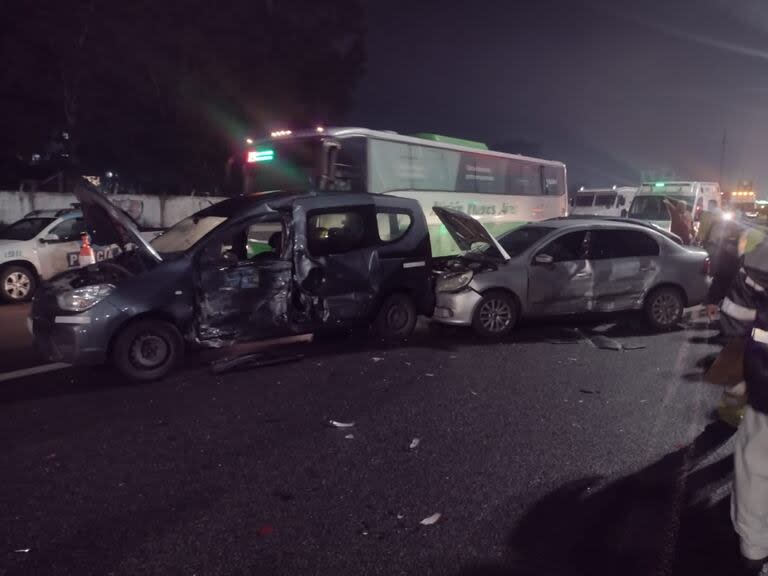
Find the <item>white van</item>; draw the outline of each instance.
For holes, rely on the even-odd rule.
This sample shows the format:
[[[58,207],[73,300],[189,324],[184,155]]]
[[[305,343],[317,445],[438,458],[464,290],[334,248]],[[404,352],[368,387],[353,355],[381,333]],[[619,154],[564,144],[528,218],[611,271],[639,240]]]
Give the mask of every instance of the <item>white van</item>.
[[[628,214],[629,218],[648,221],[666,230],[671,230],[671,218],[666,205],[663,201],[665,198],[685,203],[688,209],[696,228],[703,211],[714,211],[722,208],[722,201],[719,184],[715,182],[692,182],[665,182],[645,183],[640,186],[630,206]]]
[[[588,215],[622,217],[626,217],[628,209],[637,190],[635,187],[618,187],[614,186],[610,188],[596,188],[592,189],[580,188],[570,199],[569,214],[578,215]]]

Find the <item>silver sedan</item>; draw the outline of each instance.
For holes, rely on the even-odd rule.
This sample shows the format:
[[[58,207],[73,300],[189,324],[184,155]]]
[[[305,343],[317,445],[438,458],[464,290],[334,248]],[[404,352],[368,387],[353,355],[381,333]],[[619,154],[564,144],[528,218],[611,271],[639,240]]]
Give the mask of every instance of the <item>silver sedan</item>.
[[[462,213],[442,208],[434,208],[463,252],[460,256],[437,259],[435,264],[437,300],[433,319],[438,322],[457,325],[471,325],[480,336],[499,337],[508,334],[520,317],[527,317],[632,310],[643,310],[651,327],[660,330],[670,329],[680,322],[684,308],[700,304],[707,294],[709,261],[706,252],[681,245],[673,236],[650,225],[627,221],[559,218],[528,224],[495,238],[477,221]]]

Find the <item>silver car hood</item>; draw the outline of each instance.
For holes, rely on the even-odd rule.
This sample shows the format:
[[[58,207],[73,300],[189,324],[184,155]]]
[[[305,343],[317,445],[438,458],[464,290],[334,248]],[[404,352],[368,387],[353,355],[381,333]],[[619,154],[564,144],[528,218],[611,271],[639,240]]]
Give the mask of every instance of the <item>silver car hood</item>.
[[[474,243],[484,243],[496,248],[505,262],[511,259],[508,254],[496,239],[479,221],[468,215],[462,212],[442,207],[435,207],[432,209],[444,225],[460,249],[464,251],[469,251]]]

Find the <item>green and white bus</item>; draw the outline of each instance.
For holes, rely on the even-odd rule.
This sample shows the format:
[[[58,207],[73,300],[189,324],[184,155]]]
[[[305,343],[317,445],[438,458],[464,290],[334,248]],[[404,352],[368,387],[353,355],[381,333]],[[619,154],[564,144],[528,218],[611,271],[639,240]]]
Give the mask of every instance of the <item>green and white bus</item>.
[[[431,209],[435,206],[449,207],[468,213],[482,222],[495,236],[523,223],[567,215],[566,166],[560,162],[490,151],[484,144],[432,134],[402,135],[393,132],[356,128],[318,128],[310,131],[294,132],[287,130],[273,132],[270,138],[254,142],[249,140],[245,152],[240,190],[247,193],[284,189],[302,189],[311,188],[397,195],[418,200],[427,218],[431,233],[433,253],[439,255],[456,253],[458,249]]]

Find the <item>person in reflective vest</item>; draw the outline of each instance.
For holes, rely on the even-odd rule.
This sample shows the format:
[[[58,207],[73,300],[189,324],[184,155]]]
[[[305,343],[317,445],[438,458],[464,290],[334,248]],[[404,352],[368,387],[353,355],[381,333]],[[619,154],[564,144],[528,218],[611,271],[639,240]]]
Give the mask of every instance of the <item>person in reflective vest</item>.
[[[735,472],[731,513],[734,527],[740,538],[742,554],[751,566],[756,569],[762,566],[768,557],[768,243],[762,240],[764,235],[758,232],[751,232],[742,237],[740,250],[744,255],[733,294],[735,307],[730,310],[746,325],[753,317],[746,341],[744,357],[744,372],[747,402],[742,423],[737,434],[734,450],[734,466]]]

